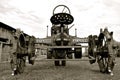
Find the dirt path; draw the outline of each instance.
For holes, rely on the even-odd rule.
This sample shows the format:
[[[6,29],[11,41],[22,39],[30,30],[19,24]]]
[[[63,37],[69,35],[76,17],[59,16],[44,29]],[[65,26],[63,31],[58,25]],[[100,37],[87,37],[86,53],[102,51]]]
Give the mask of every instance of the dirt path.
[[[117,65],[115,66],[114,73],[115,74],[112,78],[111,76],[107,74],[103,74],[99,72],[99,69],[97,63],[96,63],[92,65],[90,65],[88,61],[67,61],[67,64],[64,68],[63,66],[57,67],[54,66],[53,62],[44,62],[46,61],[40,62],[36,62],[35,65],[26,64],[26,67],[24,73],[21,74],[16,76],[12,76],[10,75],[11,73],[10,66],[7,62],[7,64],[0,64],[0,80],[120,80],[120,58],[118,58],[116,59]]]

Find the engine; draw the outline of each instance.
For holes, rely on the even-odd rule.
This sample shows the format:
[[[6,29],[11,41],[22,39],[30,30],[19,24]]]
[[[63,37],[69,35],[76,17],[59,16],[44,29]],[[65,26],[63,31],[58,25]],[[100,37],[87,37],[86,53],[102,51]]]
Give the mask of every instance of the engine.
[[[70,41],[70,39],[68,27],[67,25],[59,26],[54,25],[54,27],[53,25],[51,32],[52,30],[52,35],[54,39],[53,38],[53,43],[56,43],[54,45],[60,46],[64,46],[69,45]]]
[[[74,20],[73,16],[70,14],[70,12],[69,8],[67,6],[63,5],[60,5],[56,7],[55,8],[53,12],[53,15],[50,20],[52,24],[51,33],[52,37],[53,35],[54,40],[52,41],[56,44],[53,45],[62,46],[69,45],[70,39],[68,25],[72,23]],[[62,12],[60,13],[54,13],[56,8],[61,6],[65,6],[63,7],[68,9],[67,10],[69,11],[69,13]]]

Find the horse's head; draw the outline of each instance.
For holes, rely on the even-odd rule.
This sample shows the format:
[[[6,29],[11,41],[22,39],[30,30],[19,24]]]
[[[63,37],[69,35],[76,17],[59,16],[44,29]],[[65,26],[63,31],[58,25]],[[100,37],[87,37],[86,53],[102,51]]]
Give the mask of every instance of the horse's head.
[[[14,33],[14,38],[17,39],[18,39],[21,33],[23,33],[18,27]]]
[[[109,41],[113,40],[113,32],[109,32],[107,28],[105,28],[103,33],[107,41]]]

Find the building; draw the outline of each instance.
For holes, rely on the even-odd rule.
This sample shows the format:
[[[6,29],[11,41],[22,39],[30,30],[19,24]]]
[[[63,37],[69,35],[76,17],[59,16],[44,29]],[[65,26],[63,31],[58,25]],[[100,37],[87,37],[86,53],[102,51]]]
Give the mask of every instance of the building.
[[[3,61],[8,61],[10,58],[10,54],[12,43],[11,42],[13,38],[13,35],[16,30],[16,29],[12,27],[1,22],[0,23],[0,62]],[[28,39],[26,38],[30,36],[24,33],[25,39]]]
[[[0,61],[8,61],[9,57],[10,46],[13,32],[15,31],[15,29],[1,22],[0,23]]]

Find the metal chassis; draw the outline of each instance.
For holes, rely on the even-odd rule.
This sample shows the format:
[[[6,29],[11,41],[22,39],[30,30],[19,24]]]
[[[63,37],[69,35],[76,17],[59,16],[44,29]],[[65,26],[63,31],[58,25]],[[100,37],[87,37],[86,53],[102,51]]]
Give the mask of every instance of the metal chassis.
[[[85,48],[89,46],[42,46],[38,48],[43,49],[52,49],[65,48],[63,49],[68,48],[80,48],[84,47]],[[36,61],[57,61],[55,60],[60,61],[64,60],[67,61],[84,61],[95,60],[95,58],[87,59],[49,59],[43,58],[45,59],[35,60]]]

